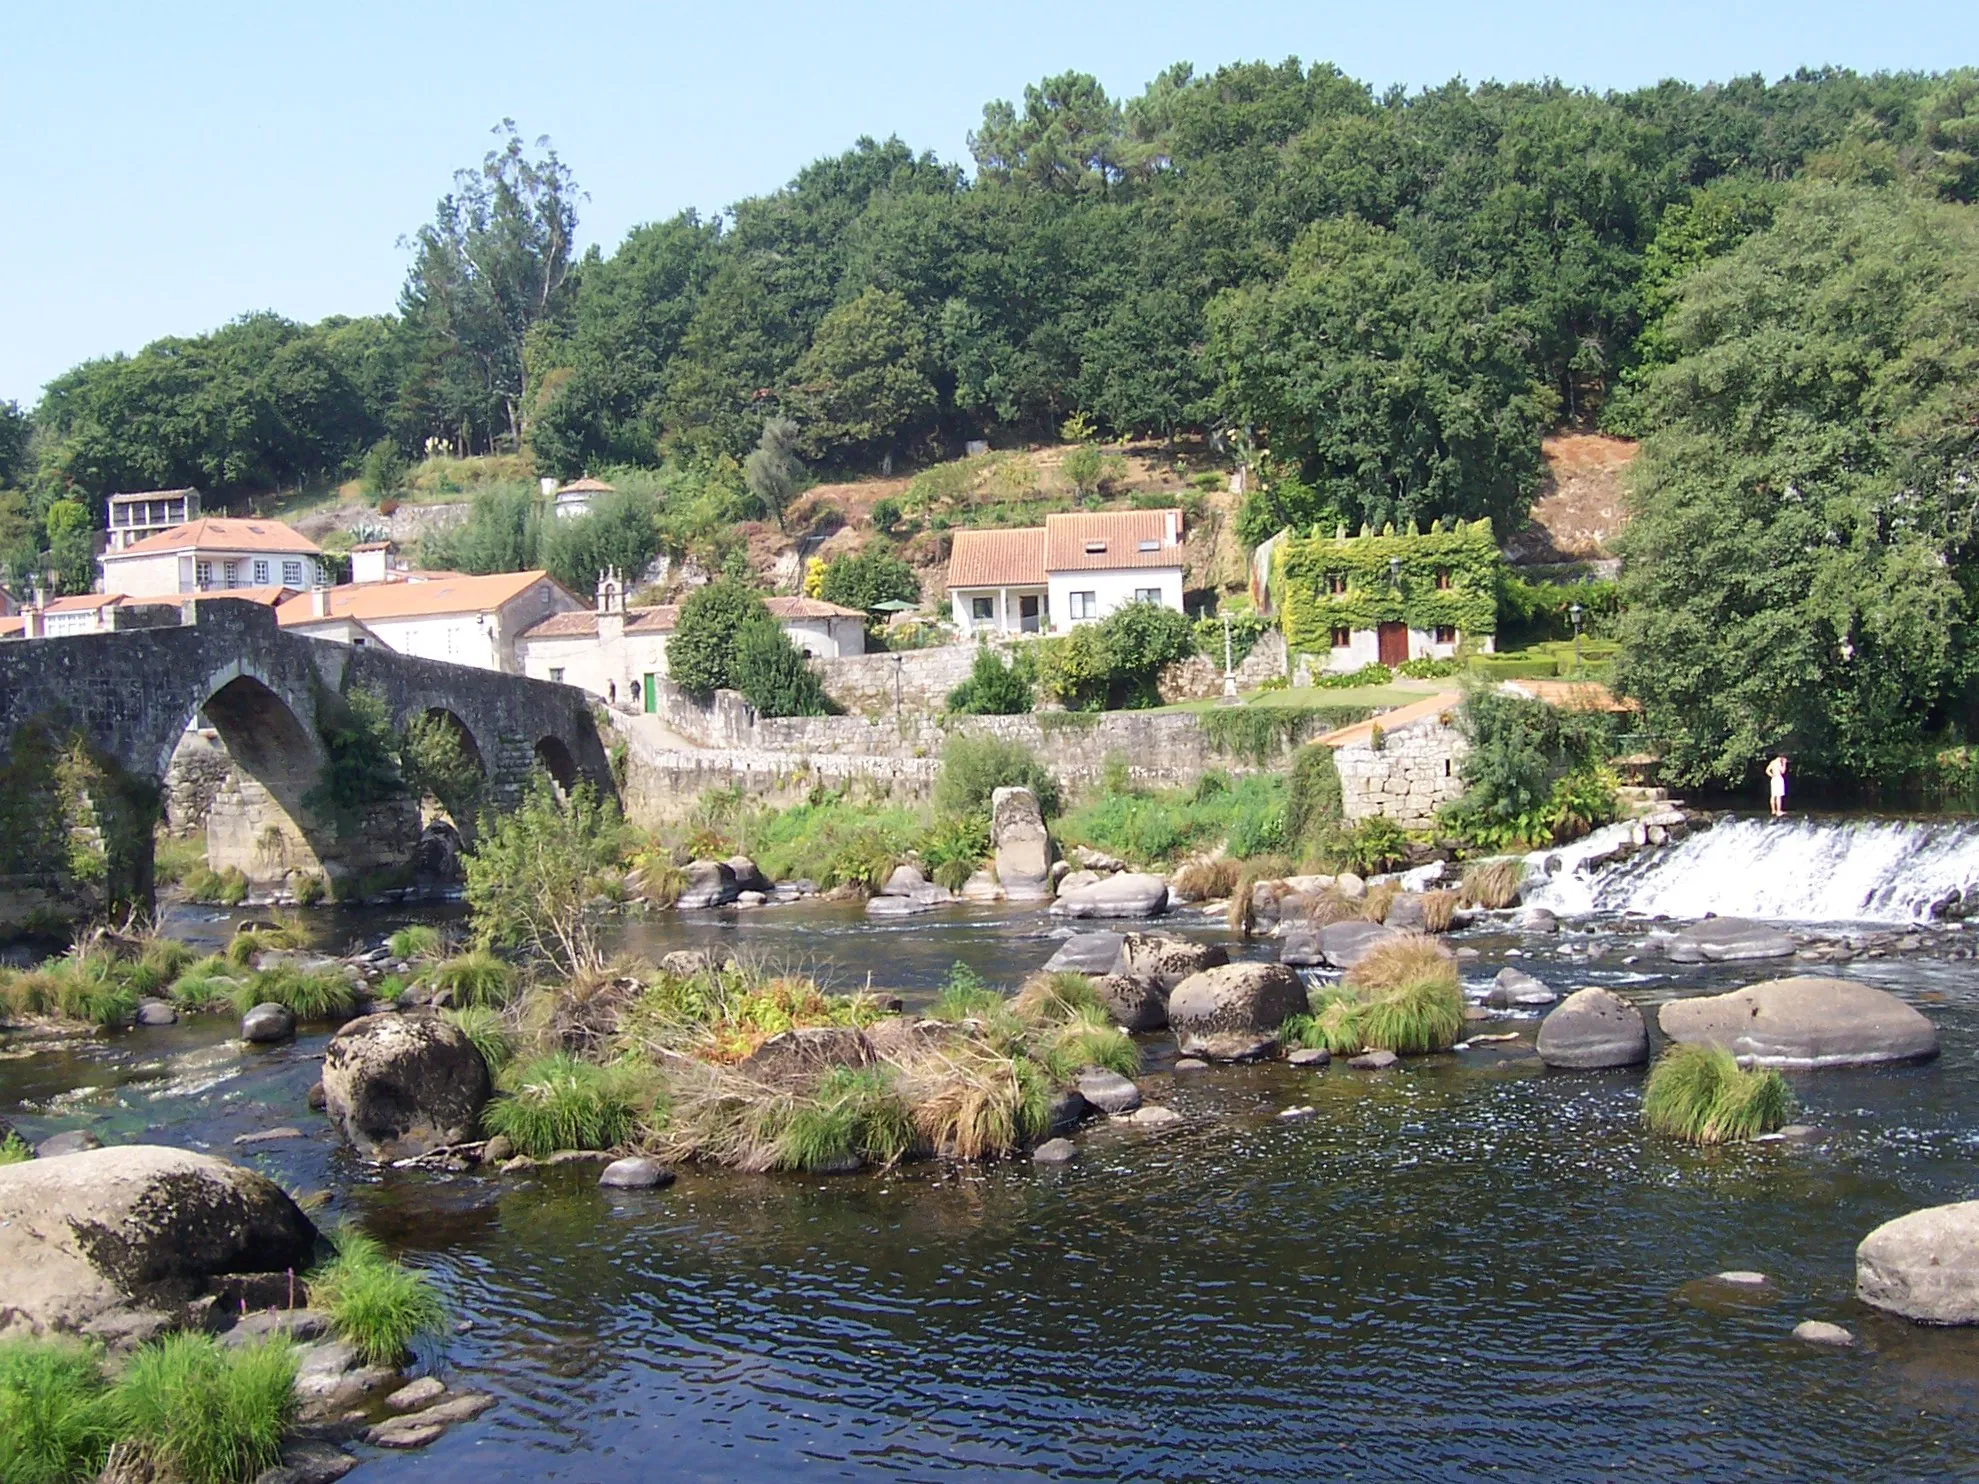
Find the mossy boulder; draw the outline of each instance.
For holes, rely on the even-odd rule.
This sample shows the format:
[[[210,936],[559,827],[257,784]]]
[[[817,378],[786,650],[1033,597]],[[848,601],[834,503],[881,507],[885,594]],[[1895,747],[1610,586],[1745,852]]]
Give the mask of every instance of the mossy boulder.
[[[452,1023],[431,1016],[384,1013],[357,1018],[342,1027],[326,1048],[323,1076],[326,1112],[360,1154],[377,1162],[412,1157],[473,1139],[480,1112],[492,1091],[488,1066],[473,1042]]]

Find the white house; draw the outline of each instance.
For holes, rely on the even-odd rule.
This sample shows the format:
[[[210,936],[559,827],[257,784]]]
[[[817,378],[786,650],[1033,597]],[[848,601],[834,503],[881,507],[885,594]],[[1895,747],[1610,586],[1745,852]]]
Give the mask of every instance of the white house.
[[[668,676],[667,645],[676,625],[679,609],[673,605],[629,609],[624,600],[624,583],[616,572],[601,575],[594,612],[563,612],[540,620],[525,631],[515,646],[524,675],[577,686],[610,703],[653,712],[657,703],[656,682]],[[809,659],[864,654],[864,615],[855,610],[806,597],[768,597],[765,605],[788,637]]]
[[[274,520],[205,517],[153,534],[120,549],[107,550],[102,557],[103,591],[135,597],[162,597],[246,589],[287,588],[300,591],[322,584],[321,548],[286,525]]]
[[[525,673],[516,648],[519,635],[543,618],[580,609],[581,602],[541,570],[483,576],[431,575],[420,579],[318,588],[281,604],[277,616],[282,628],[305,635],[356,644],[376,644],[406,655],[510,673]]]
[[[572,517],[589,514],[595,497],[616,492],[613,486],[590,477],[585,477],[557,487],[551,491],[555,516],[561,518]]]
[[[200,519],[201,495],[195,487],[110,494],[107,503],[108,546],[109,551],[121,551],[148,537]]]
[[[1146,602],[1183,611],[1182,511],[1169,509],[1051,514],[1042,528],[955,533],[947,582],[954,621],[966,636],[988,628],[1010,633],[1063,633],[1080,623],[1101,618],[1130,603]]]

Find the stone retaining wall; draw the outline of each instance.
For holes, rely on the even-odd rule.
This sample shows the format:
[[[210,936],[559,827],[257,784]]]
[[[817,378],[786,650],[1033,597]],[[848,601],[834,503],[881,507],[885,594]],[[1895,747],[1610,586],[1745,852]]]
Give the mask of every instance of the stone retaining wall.
[[[1334,753],[1342,788],[1343,814],[1350,822],[1382,814],[1408,830],[1432,826],[1437,810],[1463,793],[1462,764],[1470,746],[1455,726],[1444,723],[1439,716],[1429,716],[1384,733],[1377,725],[1370,743],[1341,746]]]
[[[874,653],[813,660],[812,665],[829,697],[851,714],[868,715],[938,711],[945,706],[947,695],[971,673],[978,645],[955,644],[922,650]]]

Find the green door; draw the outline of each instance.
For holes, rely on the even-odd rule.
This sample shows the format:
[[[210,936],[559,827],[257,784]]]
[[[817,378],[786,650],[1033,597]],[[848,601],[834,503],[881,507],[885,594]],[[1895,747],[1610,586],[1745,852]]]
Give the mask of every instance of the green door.
[[[657,692],[656,677],[654,673],[648,672],[643,675],[643,700],[644,710],[648,715],[657,712]]]

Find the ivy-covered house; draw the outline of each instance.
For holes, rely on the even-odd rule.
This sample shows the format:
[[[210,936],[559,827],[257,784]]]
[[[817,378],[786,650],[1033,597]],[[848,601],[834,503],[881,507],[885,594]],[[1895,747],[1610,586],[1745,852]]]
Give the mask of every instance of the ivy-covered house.
[[[1350,671],[1375,662],[1395,666],[1412,659],[1454,657],[1461,646],[1477,653],[1494,649],[1497,593],[1502,560],[1488,518],[1473,522],[1433,523],[1428,531],[1366,528],[1351,538],[1342,526],[1331,536],[1282,531],[1258,549],[1253,579],[1262,611],[1277,612],[1290,652],[1322,659],[1325,670]]]

